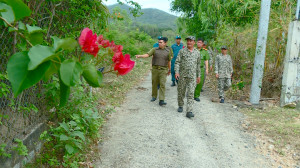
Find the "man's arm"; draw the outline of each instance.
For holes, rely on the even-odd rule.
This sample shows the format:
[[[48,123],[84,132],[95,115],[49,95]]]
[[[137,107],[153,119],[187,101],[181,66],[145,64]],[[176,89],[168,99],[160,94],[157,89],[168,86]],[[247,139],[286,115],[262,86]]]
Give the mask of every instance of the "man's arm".
[[[155,48],[152,48],[148,53],[141,55],[136,55],[136,58],[145,58],[149,57],[153,55],[155,51]]]
[[[205,63],[206,71],[206,75],[208,75],[208,60],[206,60]]]
[[[171,71],[171,61],[168,61],[168,75],[170,75]]]
[[[197,79],[197,83],[200,83],[201,71],[201,58],[200,53],[199,51],[199,56],[197,60],[197,64],[196,69],[197,67],[196,71]]]
[[[233,68],[232,59],[230,57],[230,66],[231,78],[233,73]]]
[[[145,54],[141,55],[136,55],[136,58],[145,58],[149,57],[149,54]]]
[[[215,59],[215,73],[217,78],[219,78],[218,69],[219,68],[218,65],[219,59],[218,54]]]
[[[179,70],[181,59],[182,54],[183,52],[182,51],[184,50],[180,50],[177,56],[175,63],[175,69],[174,67],[175,71],[175,77],[178,81],[179,77]]]

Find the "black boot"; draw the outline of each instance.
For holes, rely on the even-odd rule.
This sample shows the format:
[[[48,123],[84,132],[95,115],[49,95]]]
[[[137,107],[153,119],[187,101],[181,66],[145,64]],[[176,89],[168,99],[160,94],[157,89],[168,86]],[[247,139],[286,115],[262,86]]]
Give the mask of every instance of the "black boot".
[[[200,98],[198,97],[199,98],[194,98],[195,101],[200,102]]]
[[[183,107],[179,107],[178,110],[178,112],[181,112],[179,113],[183,112]]]
[[[167,104],[167,103],[163,101],[165,100],[160,100],[159,103],[160,106],[163,106]]]
[[[155,97],[152,97],[151,102],[153,102],[157,99]]]
[[[172,87],[176,86],[175,81],[172,81],[171,87]]]
[[[187,112],[186,117],[190,118],[194,117],[194,114],[191,112]]]

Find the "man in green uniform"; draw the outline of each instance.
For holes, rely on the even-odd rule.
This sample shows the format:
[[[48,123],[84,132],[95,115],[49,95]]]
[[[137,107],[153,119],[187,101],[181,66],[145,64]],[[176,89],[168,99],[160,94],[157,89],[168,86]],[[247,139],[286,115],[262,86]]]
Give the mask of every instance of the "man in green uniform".
[[[201,80],[199,84],[197,84],[194,94],[194,100],[200,102],[200,95],[202,88],[204,84],[206,74],[207,76],[208,74],[208,65],[209,55],[208,51],[203,47],[205,46],[204,41],[203,39],[199,38],[197,42],[197,48],[200,52],[201,60],[201,66],[200,64],[201,72]]]
[[[193,36],[189,36],[186,38],[187,42],[187,47],[183,49],[180,50],[176,60],[175,63],[175,78],[180,81],[178,81],[178,103],[179,109],[178,107],[178,112],[182,112],[183,110],[184,101],[183,100],[185,96],[185,95],[187,91],[187,100],[186,117],[190,118],[195,116],[192,112],[194,93],[196,85],[196,84],[200,82],[200,75],[201,71],[200,66],[201,61],[200,52],[196,49],[194,48],[195,42],[195,37]]]
[[[221,50],[222,53],[216,56],[215,63],[215,71],[216,77],[218,80],[218,89],[219,93],[220,103],[224,103],[225,100],[224,91],[226,91],[230,88],[231,84],[231,80],[233,71],[233,68],[231,56],[227,54],[227,46],[223,46],[222,45]]]
[[[164,37],[159,40],[159,47],[156,48],[152,48],[147,54],[141,55],[136,55],[136,58],[144,58],[148,57],[153,56],[152,63],[152,97],[151,102],[155,101],[157,98],[157,90],[158,92],[157,86],[159,85],[160,86],[159,91],[159,105],[162,106],[168,104],[164,101],[165,99],[165,86],[167,75],[170,75],[171,61],[171,55],[172,53],[166,46],[167,39]]]

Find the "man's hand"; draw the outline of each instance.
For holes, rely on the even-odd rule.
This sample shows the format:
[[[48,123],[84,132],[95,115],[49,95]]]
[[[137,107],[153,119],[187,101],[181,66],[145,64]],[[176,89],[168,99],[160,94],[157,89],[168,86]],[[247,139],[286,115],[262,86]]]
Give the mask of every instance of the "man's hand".
[[[140,58],[140,55],[136,55],[135,54],[136,58]]]
[[[207,68],[206,70],[206,74],[207,76],[209,72]]]
[[[219,74],[216,74],[216,78],[219,78]]]
[[[212,71],[213,70],[213,66],[210,66],[210,71]]]
[[[179,73],[176,73],[175,76],[176,79],[179,80]]]
[[[170,69],[167,74],[169,76],[171,72]]]
[[[197,79],[197,84],[199,84],[201,80],[201,78],[199,76]]]

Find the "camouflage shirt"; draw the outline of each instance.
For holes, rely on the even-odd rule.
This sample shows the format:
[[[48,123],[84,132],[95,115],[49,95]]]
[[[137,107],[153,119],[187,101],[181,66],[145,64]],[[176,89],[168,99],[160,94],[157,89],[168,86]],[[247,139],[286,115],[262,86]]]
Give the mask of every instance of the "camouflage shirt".
[[[233,69],[232,60],[230,56],[231,55],[225,55],[225,56],[222,54],[220,54],[216,56],[215,63],[215,73],[218,74],[219,74],[219,78],[231,78],[231,74],[233,73]]]
[[[195,47],[192,52],[187,49],[189,48],[185,48],[180,50],[175,63],[175,73],[179,73],[180,77],[195,78],[200,77],[201,71],[201,67],[200,69],[201,60],[200,53]]]

